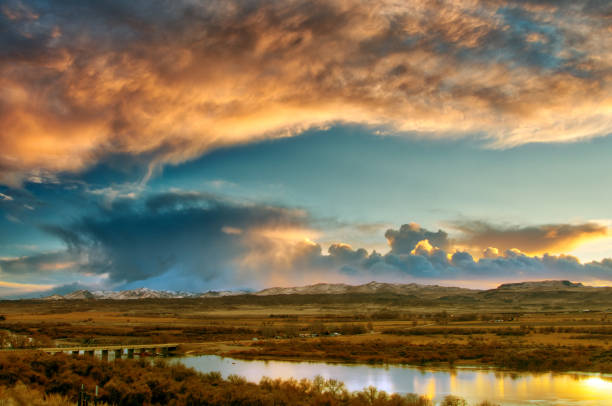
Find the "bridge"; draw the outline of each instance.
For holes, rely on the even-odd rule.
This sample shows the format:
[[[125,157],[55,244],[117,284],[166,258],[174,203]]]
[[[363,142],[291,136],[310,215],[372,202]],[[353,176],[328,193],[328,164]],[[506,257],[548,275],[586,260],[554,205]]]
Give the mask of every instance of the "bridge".
[[[115,358],[119,358],[126,353],[128,358],[132,358],[135,354],[140,356],[153,355],[166,355],[177,350],[179,344],[175,343],[166,343],[164,344],[142,344],[120,345],[108,345],[86,346],[63,347],[43,348],[38,348],[37,350],[46,352],[51,354],[58,353],[70,353],[74,355],[79,355],[81,352],[85,355],[95,356],[96,351],[100,353],[102,358],[107,359],[111,351],[113,353]]]

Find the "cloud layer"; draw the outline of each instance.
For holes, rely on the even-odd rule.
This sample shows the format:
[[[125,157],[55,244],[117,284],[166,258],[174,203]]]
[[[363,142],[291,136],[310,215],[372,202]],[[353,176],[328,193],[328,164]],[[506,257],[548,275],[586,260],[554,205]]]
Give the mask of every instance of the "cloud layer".
[[[470,249],[481,251],[489,247],[494,247],[499,250],[504,251],[511,249],[518,249],[523,252],[531,254],[554,253],[568,252],[586,240],[600,238],[609,234],[606,226],[595,223],[573,224],[553,224],[523,227],[517,226],[499,226],[480,221],[451,222],[451,226],[463,234],[456,242]]]
[[[538,248],[570,244],[571,236],[579,240],[583,233],[602,232],[596,225],[562,225],[501,229],[491,225],[480,235],[466,233],[468,240],[486,247],[477,258],[464,250],[444,230],[430,231],[413,222],[385,232],[389,247],[388,253],[380,253],[338,242],[329,245],[327,252],[315,240],[325,232],[312,226],[318,222],[302,210],[267,205],[238,203],[207,194],[192,192],[172,192],[152,195],[142,202],[132,200],[118,201],[95,217],[85,217],[68,224],[43,226],[44,230],[64,242],[66,250],[24,257],[0,259],[0,280],[9,276],[19,276],[21,280],[49,280],[49,276],[58,273],[73,272],[72,281],[84,282],[78,275],[86,276],[100,287],[112,288],[142,286],[188,290],[224,289],[238,287],[261,288],[279,285],[297,285],[320,282],[359,282],[372,280],[404,282],[413,281],[473,285],[519,280],[550,279],[568,279],[578,281],[612,283],[612,259],[582,263],[573,256],[548,254],[530,255],[510,245],[517,233],[535,233],[536,237],[525,244],[534,244],[540,237],[545,240]],[[483,241],[485,235],[493,235],[489,244]],[[500,242],[507,246],[494,246]]]
[[[416,132],[426,137],[478,133],[498,147],[534,141],[567,141],[611,133],[612,44],[609,1],[424,1],[397,2],[392,0],[272,1],[121,1],[87,2],[68,0],[7,0],[0,9],[0,182],[16,184],[27,178],[44,181],[60,171],[78,171],[117,153],[137,158],[152,171],[160,164],[183,162],[216,147],[296,134],[307,128],[340,121],[389,126],[394,132]]]

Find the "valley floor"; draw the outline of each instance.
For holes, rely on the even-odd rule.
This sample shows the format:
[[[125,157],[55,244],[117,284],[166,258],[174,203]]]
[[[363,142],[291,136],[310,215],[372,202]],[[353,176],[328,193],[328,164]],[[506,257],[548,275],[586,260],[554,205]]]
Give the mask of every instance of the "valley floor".
[[[76,345],[182,343],[180,350],[185,353],[216,354],[247,359],[274,359],[372,363],[401,363],[415,365],[481,365],[520,371],[583,371],[612,372],[612,314],[605,308],[585,311],[580,304],[566,303],[550,311],[549,304],[536,301],[510,304],[490,302],[479,306],[456,303],[423,301],[407,302],[405,298],[371,295],[362,296],[322,295],[311,297],[290,297],[242,297],[207,299],[109,300],[85,300],[50,302],[38,301],[4,301],[1,306],[0,343],[4,348],[28,348]]]

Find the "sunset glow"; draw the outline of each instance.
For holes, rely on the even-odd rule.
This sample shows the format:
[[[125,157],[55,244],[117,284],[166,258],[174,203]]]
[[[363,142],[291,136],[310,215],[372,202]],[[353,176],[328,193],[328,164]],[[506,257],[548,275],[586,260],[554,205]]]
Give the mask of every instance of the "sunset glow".
[[[482,1],[250,1],[159,1],[154,8],[145,1],[83,2],[8,0],[0,6],[0,275],[3,296],[14,298],[79,288],[108,289],[143,287],[183,290],[235,289],[334,281],[348,283],[371,281],[443,283],[477,287],[495,286],[503,281],[565,279],[599,285],[612,284],[610,188],[612,169],[612,47],[609,11],[604,2]]]

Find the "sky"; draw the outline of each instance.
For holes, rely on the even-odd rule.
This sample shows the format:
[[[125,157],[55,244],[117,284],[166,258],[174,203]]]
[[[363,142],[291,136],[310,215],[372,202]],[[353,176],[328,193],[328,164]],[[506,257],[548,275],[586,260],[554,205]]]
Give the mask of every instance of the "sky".
[[[491,288],[503,282],[564,279],[595,285],[612,285],[612,64],[612,5],[607,1],[488,0],[484,1],[302,0],[144,1],[6,0],[0,3],[0,298],[36,297],[82,289],[115,290],[143,287],[187,291],[254,289],[328,282],[357,284],[372,281]]]

